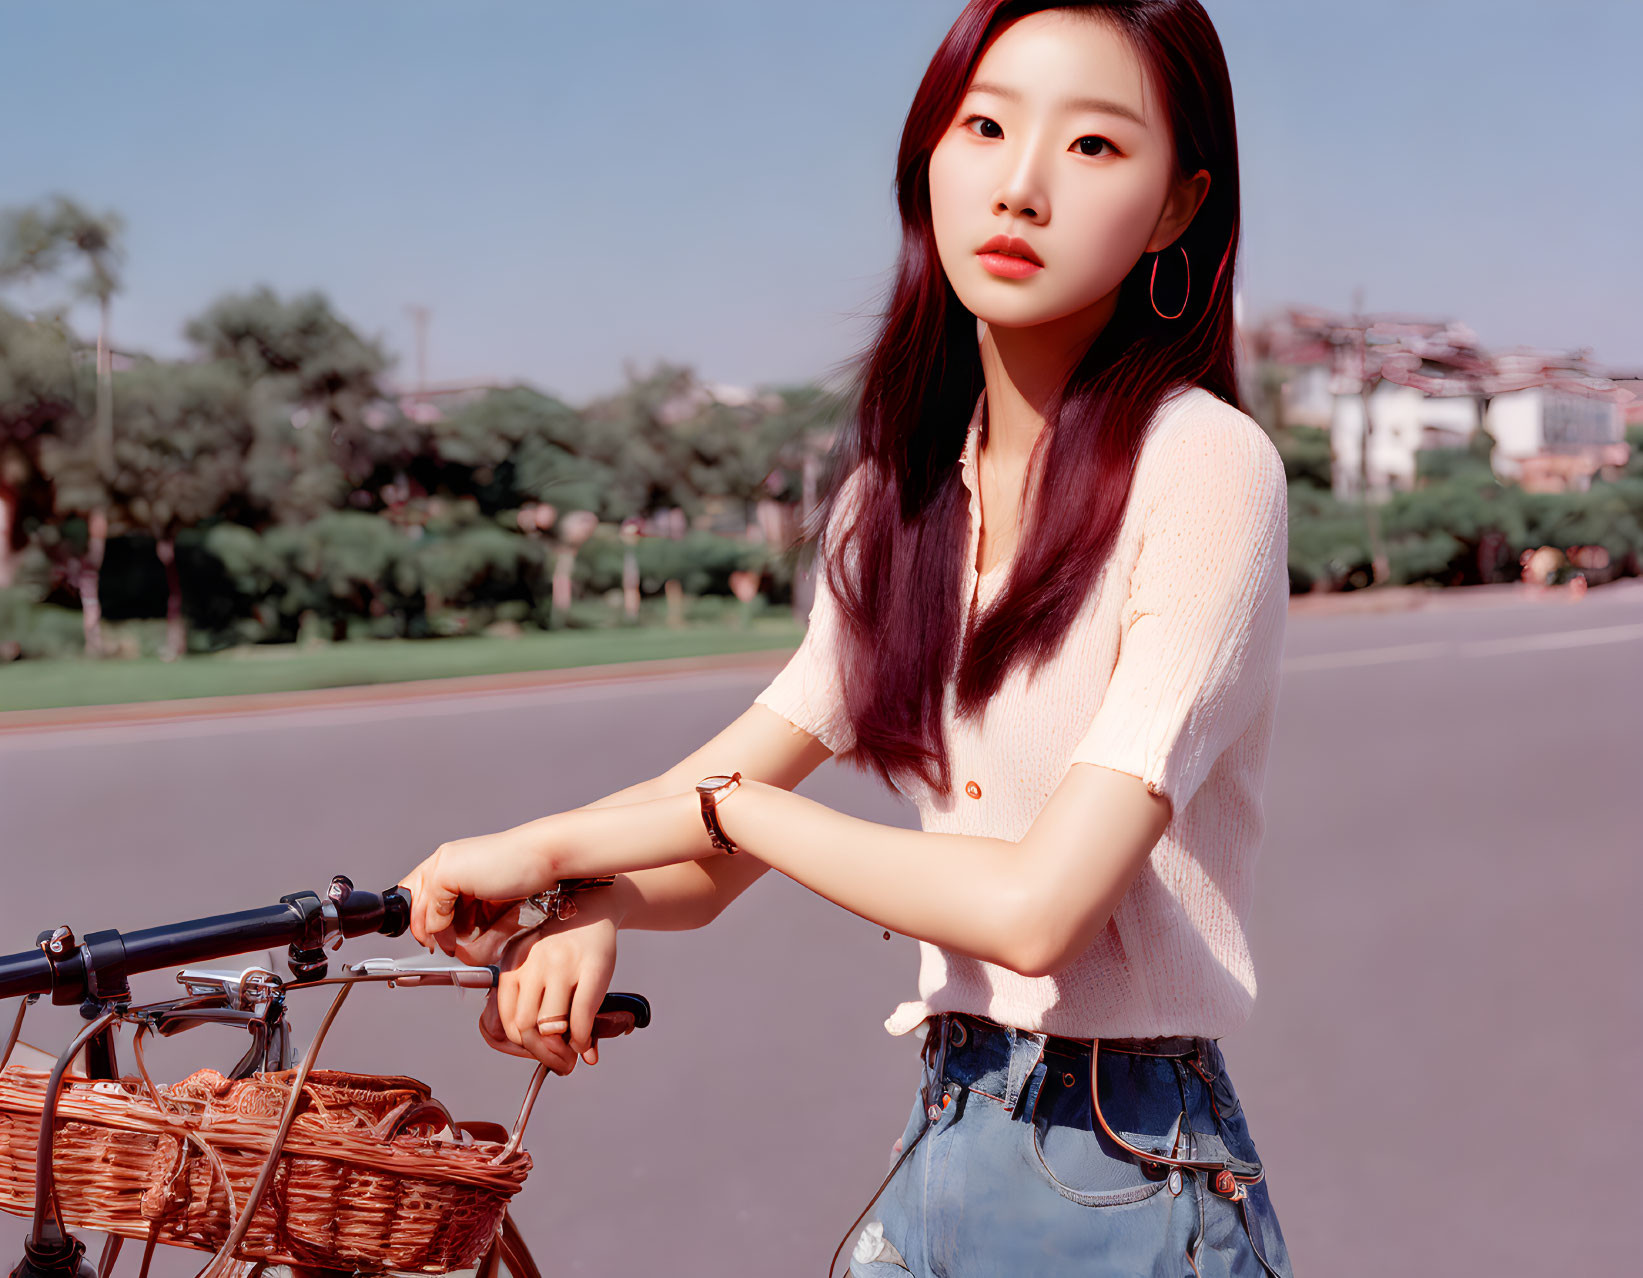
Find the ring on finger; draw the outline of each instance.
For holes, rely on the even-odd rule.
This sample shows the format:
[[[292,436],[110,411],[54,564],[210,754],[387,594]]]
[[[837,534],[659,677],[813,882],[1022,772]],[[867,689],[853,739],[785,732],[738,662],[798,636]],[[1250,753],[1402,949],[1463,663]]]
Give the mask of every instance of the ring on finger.
[[[556,1073],[563,1073],[574,1064],[567,1050],[555,1050],[550,1038],[537,1034],[533,1027],[523,1034],[525,1050],[554,1069]],[[561,1064],[567,1068],[561,1069]]]

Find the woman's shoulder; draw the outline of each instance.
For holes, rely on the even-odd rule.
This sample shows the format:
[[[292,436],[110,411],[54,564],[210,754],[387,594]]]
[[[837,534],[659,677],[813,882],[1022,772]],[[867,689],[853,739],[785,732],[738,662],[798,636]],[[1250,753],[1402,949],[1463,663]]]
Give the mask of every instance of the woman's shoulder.
[[[1168,494],[1180,499],[1211,497],[1231,489],[1285,490],[1284,461],[1269,433],[1250,415],[1202,386],[1190,385],[1172,392],[1161,402],[1142,447],[1135,478],[1135,488],[1153,498]]]

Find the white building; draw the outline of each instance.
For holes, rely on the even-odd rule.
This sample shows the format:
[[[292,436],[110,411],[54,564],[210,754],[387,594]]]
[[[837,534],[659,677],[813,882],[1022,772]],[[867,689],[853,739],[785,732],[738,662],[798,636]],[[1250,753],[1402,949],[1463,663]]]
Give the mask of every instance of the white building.
[[[1586,354],[1517,349],[1492,355],[1483,351],[1474,333],[1462,323],[1397,316],[1357,316],[1346,319],[1311,310],[1295,309],[1250,336],[1256,355],[1286,368],[1281,411],[1287,425],[1324,425],[1331,436],[1333,492],[1341,499],[1356,499],[1366,486],[1373,501],[1416,486],[1421,451],[1466,448],[1481,425],[1496,440],[1491,459],[1498,478],[1532,491],[1585,490],[1597,474],[1626,465],[1630,450],[1626,437],[1627,414],[1639,412],[1632,391],[1588,365]]]
[[[1625,408],[1620,396],[1603,379],[1584,378],[1537,385],[1493,395],[1484,422],[1495,440],[1494,469],[1499,476],[1535,491],[1586,490],[1595,474],[1607,466],[1624,467],[1630,452],[1625,437]]]
[[[1369,395],[1369,422],[1368,483],[1371,494],[1387,495],[1394,490],[1408,491],[1415,486],[1418,453],[1425,449],[1466,447],[1480,423],[1480,398],[1468,387],[1441,394],[1428,393],[1415,387],[1382,380]],[[1335,394],[1330,426],[1335,496],[1345,499],[1355,498],[1363,486],[1364,400],[1356,391]]]

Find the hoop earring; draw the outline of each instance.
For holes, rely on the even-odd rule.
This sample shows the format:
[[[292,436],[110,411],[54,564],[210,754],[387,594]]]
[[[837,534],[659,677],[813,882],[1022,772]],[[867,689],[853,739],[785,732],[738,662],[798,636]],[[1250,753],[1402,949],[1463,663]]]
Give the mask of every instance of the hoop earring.
[[[1184,246],[1177,244],[1183,254],[1183,259],[1186,266],[1187,279],[1186,292],[1181,309],[1173,315],[1164,315],[1157,306],[1155,295],[1156,278],[1159,261],[1159,255],[1155,254],[1149,289],[1149,299],[1160,318],[1171,320],[1178,318],[1184,313],[1190,293],[1190,262]]]

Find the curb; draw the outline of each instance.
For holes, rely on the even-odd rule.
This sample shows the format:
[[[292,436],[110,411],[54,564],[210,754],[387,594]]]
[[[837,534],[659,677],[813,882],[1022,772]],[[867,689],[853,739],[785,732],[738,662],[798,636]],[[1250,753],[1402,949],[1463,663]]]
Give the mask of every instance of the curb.
[[[1412,586],[1375,587],[1343,592],[1323,592],[1294,595],[1290,597],[1289,608],[1291,615],[1324,615],[1376,613],[1472,607],[1482,604],[1540,601],[1532,592],[1533,588],[1515,582],[1452,588],[1436,588]],[[1565,592],[1558,590],[1553,593],[1561,596]]]
[[[1583,600],[1566,586],[1539,586],[1516,581],[1460,587],[1383,586],[1345,592],[1326,592],[1292,595],[1289,602],[1290,615],[1326,615],[1461,609],[1517,603],[1554,606],[1576,604]],[[1584,599],[1621,600],[1630,597],[1643,599],[1643,580],[1626,578],[1586,589]]]
[[[551,687],[587,686],[676,677],[683,674],[768,669],[773,675],[791,656],[793,650],[786,648],[692,657],[638,660],[600,665],[472,676],[460,676],[280,692],[239,694],[165,700],[0,712],[0,738],[37,730],[159,723],[306,709],[391,704],[457,696],[486,696]]]
[[[641,660],[600,665],[474,676],[461,676],[281,692],[222,695],[168,700],[0,712],[0,738],[38,730],[160,723],[304,709],[393,704],[456,696],[484,696],[551,687],[590,686],[722,671],[778,671],[792,655],[793,649],[781,648],[696,657]],[[1582,601],[1563,587],[1540,587],[1514,582],[1456,588],[1380,587],[1347,592],[1293,595],[1289,601],[1290,616],[1345,615],[1451,609],[1515,603],[1567,606]],[[1625,579],[1587,590],[1587,597],[1643,599],[1643,581]]]

